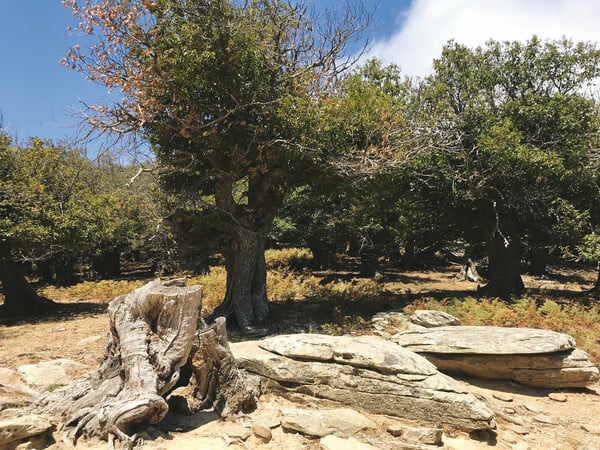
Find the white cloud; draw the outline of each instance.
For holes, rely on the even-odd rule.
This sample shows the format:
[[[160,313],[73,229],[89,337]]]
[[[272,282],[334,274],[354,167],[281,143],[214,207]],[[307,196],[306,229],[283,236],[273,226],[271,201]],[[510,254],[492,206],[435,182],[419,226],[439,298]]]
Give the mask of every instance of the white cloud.
[[[600,42],[600,1],[596,0],[413,0],[409,9],[403,12],[404,19],[395,33],[388,40],[375,42],[367,57],[377,57],[385,63],[397,63],[405,74],[423,76],[430,72],[433,59],[439,57],[443,45],[450,39],[470,47],[481,45],[491,38],[498,41],[528,40],[535,34],[542,39],[558,39],[565,36],[576,41],[589,41]]]

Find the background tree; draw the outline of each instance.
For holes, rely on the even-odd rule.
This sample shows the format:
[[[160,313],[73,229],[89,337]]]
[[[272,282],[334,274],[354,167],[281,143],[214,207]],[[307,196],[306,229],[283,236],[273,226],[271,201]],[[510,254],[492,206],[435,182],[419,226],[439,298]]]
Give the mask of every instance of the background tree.
[[[30,242],[27,237],[36,235],[41,226],[37,223],[35,211],[30,207],[30,200],[22,188],[25,180],[19,179],[19,162],[10,138],[0,130],[0,281],[4,298],[2,309],[2,315],[11,315],[28,314],[40,309],[47,304],[30,286],[25,277],[25,272],[20,254],[24,245],[36,244],[37,240]]]
[[[489,41],[485,47],[473,49],[451,42],[445,46],[441,58],[434,62],[434,74],[425,80],[416,92],[416,100],[422,109],[423,120],[446,128],[452,138],[445,147],[417,158],[411,168],[427,202],[435,202],[452,222],[462,224],[466,239],[485,241],[489,263],[489,283],[482,291],[488,295],[505,297],[523,291],[520,274],[523,245],[538,246],[560,243],[560,238],[570,234],[554,232],[569,223],[575,225],[589,207],[595,195],[590,160],[590,145],[597,131],[594,124],[594,103],[589,90],[600,71],[600,54],[594,45],[582,43],[574,44],[567,40],[542,42],[535,37],[526,43]]]
[[[384,66],[378,60],[370,60],[340,79],[333,94],[324,99],[318,116],[320,133],[318,138],[329,147],[347,149],[345,156],[332,160],[327,170],[314,174],[309,184],[300,187],[289,196],[276,222],[275,232],[277,239],[289,242],[294,240],[308,246],[313,254],[313,262],[316,268],[329,268],[334,265],[336,252],[347,251],[361,256],[362,276],[374,276],[379,255],[388,253],[397,240],[395,235],[397,218],[394,213],[397,191],[389,188],[388,183],[394,183],[393,174],[403,157],[406,136],[405,111],[409,81],[403,78],[398,67],[394,65]]]
[[[117,252],[117,257],[102,265],[101,276],[116,275],[119,270],[119,253],[126,250],[133,251],[150,248],[149,237],[156,231],[153,226],[156,208],[152,202],[150,188],[142,194],[127,189],[129,168],[103,162],[96,163],[84,157],[81,153],[35,138],[25,146],[13,144],[5,134],[0,139],[0,169],[2,176],[0,183],[0,239],[2,268],[0,278],[4,293],[4,313],[12,315],[33,313],[46,303],[41,301],[27,283],[24,274],[32,270],[45,281],[58,285],[68,285],[78,280],[78,274],[91,265],[97,270],[99,259]]]
[[[117,106],[98,106],[89,122],[99,130],[119,132],[141,130],[150,141],[160,164],[163,187],[179,197],[179,201],[199,205],[198,212],[208,214],[227,238],[223,247],[228,275],[226,298],[215,314],[227,315],[233,312],[241,325],[246,326],[264,319],[268,312],[264,250],[267,232],[278,208],[292,186],[301,184],[308,174],[338,155],[343,149],[325,146],[315,138],[316,112],[324,93],[352,61],[344,57],[347,43],[365,26],[366,18],[361,9],[348,9],[342,17],[314,18],[309,14],[306,5],[272,0],[233,1],[227,0],[186,2],[177,0],[135,1],[102,0],[89,3],[66,2],[82,22],[80,30],[97,36],[100,42],[87,48],[75,47],[67,55],[66,64],[87,74],[90,79],[121,90],[125,98]]]

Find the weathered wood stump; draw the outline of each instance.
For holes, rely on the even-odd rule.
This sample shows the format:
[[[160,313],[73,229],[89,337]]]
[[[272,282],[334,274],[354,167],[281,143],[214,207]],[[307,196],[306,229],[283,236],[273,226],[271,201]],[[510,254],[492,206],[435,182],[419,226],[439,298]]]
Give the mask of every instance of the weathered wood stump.
[[[256,402],[256,391],[247,388],[228,348],[224,319],[219,320],[213,327],[207,327],[200,316],[202,290],[200,286],[186,287],[183,279],[165,281],[156,280],[112,301],[108,308],[110,323],[110,335],[103,360],[97,370],[87,377],[61,389],[44,395],[32,407],[32,411],[55,415],[62,424],[63,438],[74,444],[80,436],[107,439],[112,447],[116,438],[127,448],[132,448],[138,437],[130,435],[138,425],[159,423],[169,410],[168,396],[179,382],[183,367],[187,366],[187,373],[193,373],[187,395],[180,397],[179,404],[185,401],[189,412],[212,406],[223,416],[254,406]],[[230,385],[235,387],[236,395],[231,394]]]

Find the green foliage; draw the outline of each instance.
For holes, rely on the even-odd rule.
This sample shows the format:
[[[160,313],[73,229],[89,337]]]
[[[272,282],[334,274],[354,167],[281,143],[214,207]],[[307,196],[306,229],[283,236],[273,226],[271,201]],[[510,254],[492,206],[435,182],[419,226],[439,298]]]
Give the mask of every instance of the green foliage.
[[[356,248],[386,252],[398,245],[396,205],[399,200],[396,190],[392,188],[394,175],[384,169],[385,165],[403,157],[403,133],[407,133],[405,121],[406,95],[410,83],[401,77],[399,69],[393,65],[384,67],[378,60],[371,60],[341,80],[335,92],[323,99],[318,112],[316,137],[334,151],[341,148],[345,155],[335,161],[335,167],[325,166],[315,173],[312,181],[293,190],[287,198],[270,234],[276,241],[296,243],[309,246],[319,262],[319,254],[341,252],[349,244]]]
[[[533,247],[562,248],[573,245],[583,233],[596,196],[595,177],[590,151],[596,139],[595,103],[588,90],[600,72],[600,53],[593,44],[575,43],[566,40],[542,42],[535,37],[526,43],[489,41],[485,46],[471,49],[451,41],[444,48],[441,57],[434,62],[434,73],[418,86],[414,99],[421,122],[435,125],[429,135],[439,132],[444,136],[442,145],[431,151],[420,154],[405,167],[412,176],[409,196],[424,209],[440,211],[449,221],[460,225],[467,240],[481,240],[481,229],[498,227],[501,232]]]
[[[1,256],[9,261],[31,261],[38,264],[48,261],[66,265],[72,271],[74,264],[88,264],[95,258],[114,251],[138,252],[150,249],[149,239],[154,231],[153,225],[157,219],[157,209],[154,203],[151,183],[139,181],[144,186],[126,187],[132,168],[125,168],[114,163],[106,158],[95,163],[74,150],[70,150],[39,139],[31,139],[27,146],[12,145],[5,137],[0,148],[4,176],[0,182],[0,242],[6,250]]]
[[[600,261],[600,236],[594,233],[592,233],[584,236],[580,245],[577,246],[578,255],[580,259],[587,262],[591,262],[595,263]]]

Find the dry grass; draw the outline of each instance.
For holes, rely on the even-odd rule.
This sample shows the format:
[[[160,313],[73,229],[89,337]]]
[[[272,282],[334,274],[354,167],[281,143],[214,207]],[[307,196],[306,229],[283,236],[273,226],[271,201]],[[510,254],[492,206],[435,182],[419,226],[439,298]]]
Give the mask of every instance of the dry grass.
[[[273,322],[281,321],[291,317],[317,323],[323,332],[334,334],[352,333],[357,334],[371,332],[369,318],[376,312],[396,308],[404,308],[407,313],[417,309],[433,309],[442,310],[454,315],[467,325],[489,325],[543,328],[571,334],[577,341],[578,347],[588,352],[592,361],[600,363],[600,303],[585,293],[586,284],[593,283],[595,273],[580,271],[572,276],[558,274],[555,281],[526,279],[531,296],[506,303],[497,299],[475,298],[469,295],[476,287],[472,284],[458,281],[449,275],[453,271],[404,272],[393,275],[384,283],[353,277],[352,273],[313,273],[306,268],[311,256],[306,249],[268,250],[266,257],[269,268],[267,280],[269,298],[273,305]],[[105,303],[142,285],[149,280],[108,280],[97,282],[86,282],[67,288],[44,287],[40,293],[60,303]],[[188,285],[203,285],[203,313],[208,314],[224,299],[226,288],[226,272],[223,266],[213,266],[207,275],[188,277]]]

